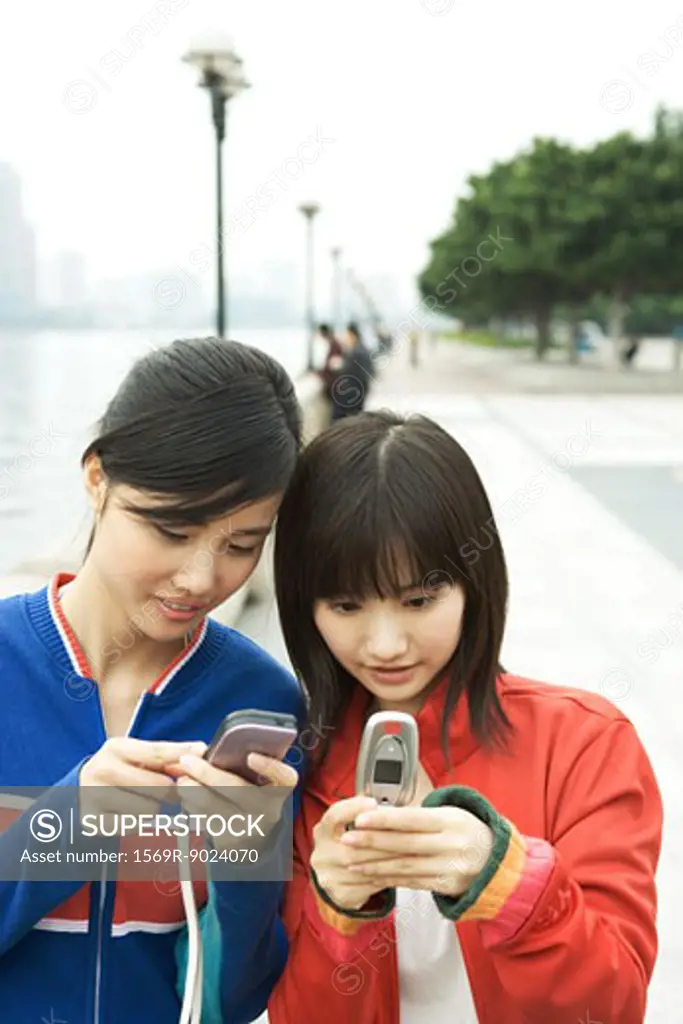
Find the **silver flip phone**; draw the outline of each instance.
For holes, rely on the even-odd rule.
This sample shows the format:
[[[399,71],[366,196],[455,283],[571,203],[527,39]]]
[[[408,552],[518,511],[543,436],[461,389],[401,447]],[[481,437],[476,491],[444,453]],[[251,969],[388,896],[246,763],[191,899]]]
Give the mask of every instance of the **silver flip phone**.
[[[400,806],[410,803],[416,792],[419,757],[419,738],[417,724],[414,718],[406,713],[385,711],[372,714],[367,721],[363,733],[356,772],[356,793],[373,797],[381,804],[389,804]]]

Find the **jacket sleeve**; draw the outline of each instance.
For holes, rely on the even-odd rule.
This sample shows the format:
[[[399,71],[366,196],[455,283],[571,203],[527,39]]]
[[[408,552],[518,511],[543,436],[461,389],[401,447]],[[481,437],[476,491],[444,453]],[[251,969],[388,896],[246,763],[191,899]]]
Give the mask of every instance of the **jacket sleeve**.
[[[288,949],[287,935],[282,917],[285,885],[292,865],[292,823],[300,813],[302,789],[307,770],[307,762],[302,740],[307,722],[303,693],[297,686],[295,700],[280,709],[294,713],[298,724],[298,739],[284,759],[299,772],[299,782],[283,807],[283,831],[268,846],[269,865],[265,869],[267,880],[256,881],[244,879],[224,880],[208,877],[208,901],[199,914],[200,931],[203,953],[202,1024],[247,1024],[263,1014],[272,990],[286,965]],[[179,998],[183,999],[188,967],[189,932],[184,927],[175,945],[176,988]]]
[[[378,909],[354,916],[335,911],[332,905],[322,900],[309,867],[310,850],[301,829],[294,853],[293,877],[287,888],[284,916],[289,942],[289,955],[286,967],[268,1003],[268,1024],[299,1024],[303,1021],[317,1021],[325,1018],[334,1024],[341,1019],[364,1024],[375,1024],[377,1017],[377,997],[373,982],[373,961],[390,953],[392,943],[387,941],[394,902],[393,891],[389,890]]]
[[[247,1024],[260,1016],[266,1008],[269,997],[285,966],[288,950],[287,935],[282,915],[285,881],[213,880],[209,878],[207,903],[199,915],[203,953],[202,1024]],[[272,852],[274,866],[269,873],[274,878],[285,878],[288,869],[283,861],[291,861],[291,829],[284,829],[284,838],[277,839]],[[176,942],[177,992],[182,1001],[187,976],[189,937],[185,927]],[[300,802],[300,784],[291,802],[290,814],[296,815]]]
[[[270,994],[284,968],[287,957],[287,938],[280,914],[283,886],[282,882],[216,882],[209,885],[210,898],[201,916],[201,935],[204,952],[204,971],[202,1024],[247,1024],[257,1018],[265,1009]],[[178,993],[182,996],[187,967],[187,938],[185,934],[179,942],[177,954],[179,968]]]
[[[30,802],[30,807],[20,815],[6,807],[2,808],[3,827],[0,831],[0,957],[7,952],[28,933],[43,917],[66,901],[86,883],[82,880],[53,881],[39,878],[41,867],[34,863],[32,869],[26,859],[27,854],[37,857],[48,852],[64,857],[69,841],[69,829],[63,825],[69,822],[70,814],[77,811],[79,764],[57,784],[44,792],[39,799]],[[46,828],[56,830],[58,820],[63,831],[52,841],[41,842],[33,834],[31,824],[42,809],[51,815],[45,818]],[[0,794],[0,809],[3,803],[3,794]]]
[[[626,719],[610,723],[581,753],[561,783],[550,842],[522,837],[506,822],[510,838],[506,851],[489,865],[489,880],[456,900],[435,896],[439,910],[454,921],[476,920],[505,994],[531,1024],[573,1024],[582,1019],[638,1024],[644,1020],[647,990],[657,951],[655,874],[661,845],[662,808],[660,794],[651,765],[632,725]],[[489,823],[497,836],[501,834],[493,810]]]

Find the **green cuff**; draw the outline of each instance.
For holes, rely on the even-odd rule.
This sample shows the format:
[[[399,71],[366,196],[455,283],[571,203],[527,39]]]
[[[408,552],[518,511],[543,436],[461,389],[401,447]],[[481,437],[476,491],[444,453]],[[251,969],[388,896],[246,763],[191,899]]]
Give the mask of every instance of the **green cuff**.
[[[362,909],[352,910],[340,907],[334,902],[320,884],[314,869],[310,867],[310,874],[317,893],[326,904],[341,915],[351,918],[372,920],[384,918],[394,909],[396,901],[395,889],[391,888],[383,890],[371,899],[376,900],[381,897],[383,903],[379,908],[366,910]]]
[[[438,893],[431,893],[441,914],[452,921],[457,921],[475,902],[491,881],[504,858],[510,842],[511,828],[508,822],[498,814],[491,804],[475,790],[465,786],[450,786],[435,790],[426,796],[422,803],[422,807],[457,806],[472,813],[492,829],[494,836],[494,843],[490,856],[483,869],[464,893],[457,897],[448,896]]]

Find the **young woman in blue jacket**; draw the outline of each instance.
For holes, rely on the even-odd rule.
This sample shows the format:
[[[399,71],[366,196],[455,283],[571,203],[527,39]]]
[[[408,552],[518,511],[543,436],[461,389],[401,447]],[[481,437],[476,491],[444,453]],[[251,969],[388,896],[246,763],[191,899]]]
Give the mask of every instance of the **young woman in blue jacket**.
[[[38,805],[49,806],[71,787],[82,801],[104,787],[147,794],[152,786],[196,796],[241,782],[201,757],[224,715],[245,707],[293,714],[303,723],[303,701],[296,679],[252,641],[207,616],[243,585],[256,566],[301,449],[301,415],[291,381],[278,362],[241,344],[210,339],[178,341],[139,359],[113,397],[82,460],[83,480],[95,520],[85,560],[75,577],[61,572],[42,590],[0,601],[0,790],[31,786],[48,790]],[[187,923],[179,886],[112,879],[106,866],[98,881],[36,879],[10,863],[31,812],[15,811],[10,826],[0,833],[0,1005],[3,1024],[45,1020],[95,1024],[177,1024],[180,1012],[177,945]],[[278,881],[214,881],[209,874],[208,885],[195,884],[204,929],[219,952],[219,984],[211,986],[209,1011],[234,1024],[253,1020],[263,1009],[286,960],[286,940],[279,914],[282,887]],[[250,766],[277,787],[274,800],[285,799],[298,784],[293,764],[251,755]]]

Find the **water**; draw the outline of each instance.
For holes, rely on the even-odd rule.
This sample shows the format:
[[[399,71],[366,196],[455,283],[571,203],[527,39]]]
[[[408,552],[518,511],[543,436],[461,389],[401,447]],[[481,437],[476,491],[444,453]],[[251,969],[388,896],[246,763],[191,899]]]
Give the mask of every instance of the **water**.
[[[11,571],[27,561],[37,559],[73,541],[86,526],[89,516],[81,481],[79,456],[93,435],[95,424],[132,362],[151,348],[170,342],[174,335],[158,331],[47,331],[42,332],[0,333],[0,573]],[[295,380],[305,368],[306,346],[303,330],[236,330],[235,339],[260,348],[277,358]]]

